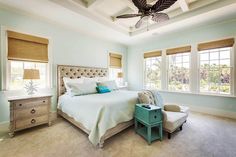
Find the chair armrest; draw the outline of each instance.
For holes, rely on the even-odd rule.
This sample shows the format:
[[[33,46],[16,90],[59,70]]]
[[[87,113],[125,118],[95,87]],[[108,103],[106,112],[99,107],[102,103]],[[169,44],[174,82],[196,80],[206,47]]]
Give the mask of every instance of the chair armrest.
[[[172,104],[167,104],[165,105],[164,106],[164,110],[166,111],[177,112],[181,112],[181,110],[180,106]]]

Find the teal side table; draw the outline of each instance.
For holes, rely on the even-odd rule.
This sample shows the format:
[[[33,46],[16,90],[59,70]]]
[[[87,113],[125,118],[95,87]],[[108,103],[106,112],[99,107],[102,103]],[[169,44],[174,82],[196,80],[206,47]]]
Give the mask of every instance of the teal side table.
[[[150,107],[150,109],[142,107],[143,105],[147,105],[148,104],[136,104],[135,109],[135,132],[145,138],[148,142],[148,144],[151,144],[152,141],[157,140],[162,140],[163,133],[162,124],[162,112],[160,107],[152,105],[149,105]]]

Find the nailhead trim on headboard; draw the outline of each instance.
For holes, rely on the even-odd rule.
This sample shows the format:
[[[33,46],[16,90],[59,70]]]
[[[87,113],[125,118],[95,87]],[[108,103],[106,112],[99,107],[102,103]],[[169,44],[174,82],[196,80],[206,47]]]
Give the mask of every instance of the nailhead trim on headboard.
[[[96,77],[104,77],[108,76],[108,69],[106,68],[87,67],[78,66],[64,65],[58,65],[57,68],[57,90],[58,96],[62,95],[63,94],[66,92],[63,80],[63,77],[68,77],[72,79],[75,78],[87,77],[91,78]]]

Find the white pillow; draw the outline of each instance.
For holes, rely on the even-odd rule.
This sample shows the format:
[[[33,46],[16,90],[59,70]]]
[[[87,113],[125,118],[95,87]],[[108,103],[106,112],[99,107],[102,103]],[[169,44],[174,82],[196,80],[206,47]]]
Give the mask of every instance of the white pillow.
[[[98,78],[96,77],[90,78],[86,77],[82,77],[84,81],[84,83],[98,82]]]
[[[96,82],[102,82],[109,81],[109,78],[107,77],[97,77],[98,81]]]
[[[109,88],[111,90],[118,90],[117,84],[116,84],[115,80],[113,80],[109,81],[99,82],[98,83],[97,82],[98,86],[105,86]]]
[[[80,84],[76,83],[68,83],[68,85],[70,89],[70,95],[73,96],[85,95],[89,94],[93,94],[97,93],[96,86],[97,88],[97,86],[96,82],[91,82],[89,83],[84,83]]]
[[[69,89],[68,83],[78,83],[79,84],[84,83],[84,79],[82,78],[70,79],[72,78],[67,77],[63,77],[63,81],[66,89],[66,92],[70,92],[70,87]]]

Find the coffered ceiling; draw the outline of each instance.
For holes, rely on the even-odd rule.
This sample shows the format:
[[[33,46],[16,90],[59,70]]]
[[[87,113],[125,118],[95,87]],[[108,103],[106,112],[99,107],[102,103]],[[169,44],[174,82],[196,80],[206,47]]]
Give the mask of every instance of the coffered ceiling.
[[[132,0],[23,0],[19,1],[13,0],[0,0],[0,4],[9,7],[35,15],[46,18],[55,22],[60,23],[74,29],[107,39],[117,41],[126,44],[130,44],[148,37],[158,34],[163,34],[185,28],[195,26],[205,25],[228,20],[236,17],[236,0],[179,0],[169,8],[163,11],[169,15],[170,20],[162,23],[157,23],[150,21],[144,24],[141,28],[137,29],[134,26],[139,19],[139,17],[126,19],[117,19],[116,16],[129,13],[137,13],[138,11],[132,2]],[[154,4],[158,0],[146,0],[150,4]],[[147,24],[149,29],[147,31]]]
[[[156,26],[160,25],[160,23],[157,23],[150,20],[141,27],[142,28],[137,29],[134,27],[136,23],[141,17],[130,18],[126,19],[117,19],[116,16],[124,14],[138,13],[138,9],[134,5],[132,0],[63,0],[51,0],[51,1],[64,7],[77,13],[88,17],[96,21],[109,26],[119,31],[124,33],[128,33],[132,36],[146,31],[149,26],[152,30]],[[188,12],[191,12],[200,8],[208,6],[211,4],[215,3],[220,0],[179,0],[169,8],[163,11],[163,12],[168,14],[172,20],[175,17],[183,15]],[[156,0],[147,0],[148,3],[153,5],[158,1]],[[165,24],[165,22],[161,24]]]

